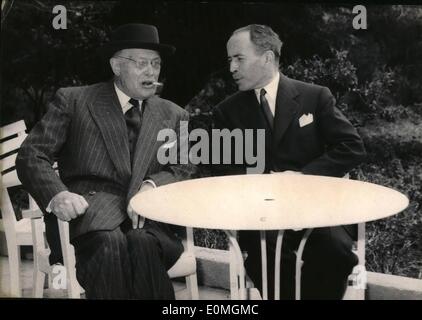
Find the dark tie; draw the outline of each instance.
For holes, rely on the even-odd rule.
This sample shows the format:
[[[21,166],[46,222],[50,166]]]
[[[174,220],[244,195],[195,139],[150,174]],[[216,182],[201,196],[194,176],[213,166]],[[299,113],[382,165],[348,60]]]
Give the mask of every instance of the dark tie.
[[[127,127],[129,146],[131,159],[132,160],[141,124],[141,112],[139,109],[139,101],[135,99],[130,99],[129,102],[132,106],[125,114],[125,118]]]
[[[274,117],[272,113],[268,102],[266,98],[265,97],[266,91],[265,89],[261,89],[260,94],[260,102],[262,109],[264,113],[269,126],[272,130],[273,128]]]

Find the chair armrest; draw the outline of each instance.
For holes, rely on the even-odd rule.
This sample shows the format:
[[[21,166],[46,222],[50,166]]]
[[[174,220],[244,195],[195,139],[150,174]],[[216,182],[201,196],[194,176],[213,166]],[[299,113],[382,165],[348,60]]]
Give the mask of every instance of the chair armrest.
[[[182,254],[176,262],[167,272],[170,278],[184,277],[190,275],[195,274],[196,272],[196,258],[193,252],[187,251],[186,251],[182,253]]]
[[[32,219],[41,218],[43,217],[43,213],[38,206],[33,198],[29,195],[29,209],[23,210],[22,211],[22,217],[25,218]]]
[[[42,212],[39,208],[32,208],[34,209],[30,209],[22,210],[22,217],[25,218],[32,219],[41,218],[43,217],[43,213]]]
[[[170,278],[174,278],[191,275],[196,273],[196,259],[194,251],[193,228],[189,227],[186,227],[186,238],[182,240],[183,248],[184,246],[184,251],[174,265],[167,272]]]

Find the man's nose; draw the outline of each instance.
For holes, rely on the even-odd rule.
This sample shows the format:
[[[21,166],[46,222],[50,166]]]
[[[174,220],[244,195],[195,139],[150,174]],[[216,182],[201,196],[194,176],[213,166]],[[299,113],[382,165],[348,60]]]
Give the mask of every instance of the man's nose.
[[[144,71],[147,75],[153,75],[155,70],[153,67],[151,61],[146,67]]]
[[[230,66],[229,68],[231,73],[235,73],[238,69],[238,64],[233,61],[230,62]]]

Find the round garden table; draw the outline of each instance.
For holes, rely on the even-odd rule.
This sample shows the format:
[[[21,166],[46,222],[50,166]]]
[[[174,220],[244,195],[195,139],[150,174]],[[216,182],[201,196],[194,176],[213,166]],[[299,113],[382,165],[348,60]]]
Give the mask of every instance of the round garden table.
[[[166,185],[138,194],[131,199],[131,204],[135,211],[147,218],[161,222],[190,227],[224,230],[229,237],[230,243],[236,254],[240,278],[239,290],[241,299],[246,297],[242,254],[234,230],[261,230],[261,240],[265,240],[265,230],[279,230],[276,248],[275,285],[275,298],[279,297],[279,280],[280,260],[283,230],[292,229],[309,229],[305,234],[306,238],[313,228],[355,224],[384,218],[398,213],[408,206],[408,198],[396,190],[371,183],[332,177],[290,174],[254,174],[203,178],[184,181]],[[265,242],[261,241],[264,300],[267,294]]]

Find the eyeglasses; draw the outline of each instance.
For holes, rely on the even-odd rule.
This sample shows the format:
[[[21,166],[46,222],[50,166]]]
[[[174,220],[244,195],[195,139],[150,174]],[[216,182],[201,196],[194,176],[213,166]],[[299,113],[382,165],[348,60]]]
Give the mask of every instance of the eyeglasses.
[[[129,60],[135,62],[136,66],[139,70],[143,70],[143,69],[147,68],[150,63],[151,63],[152,68],[157,70],[161,68],[162,61],[159,59],[149,60],[145,59],[135,60],[131,58],[120,56],[114,56],[117,57]]]

